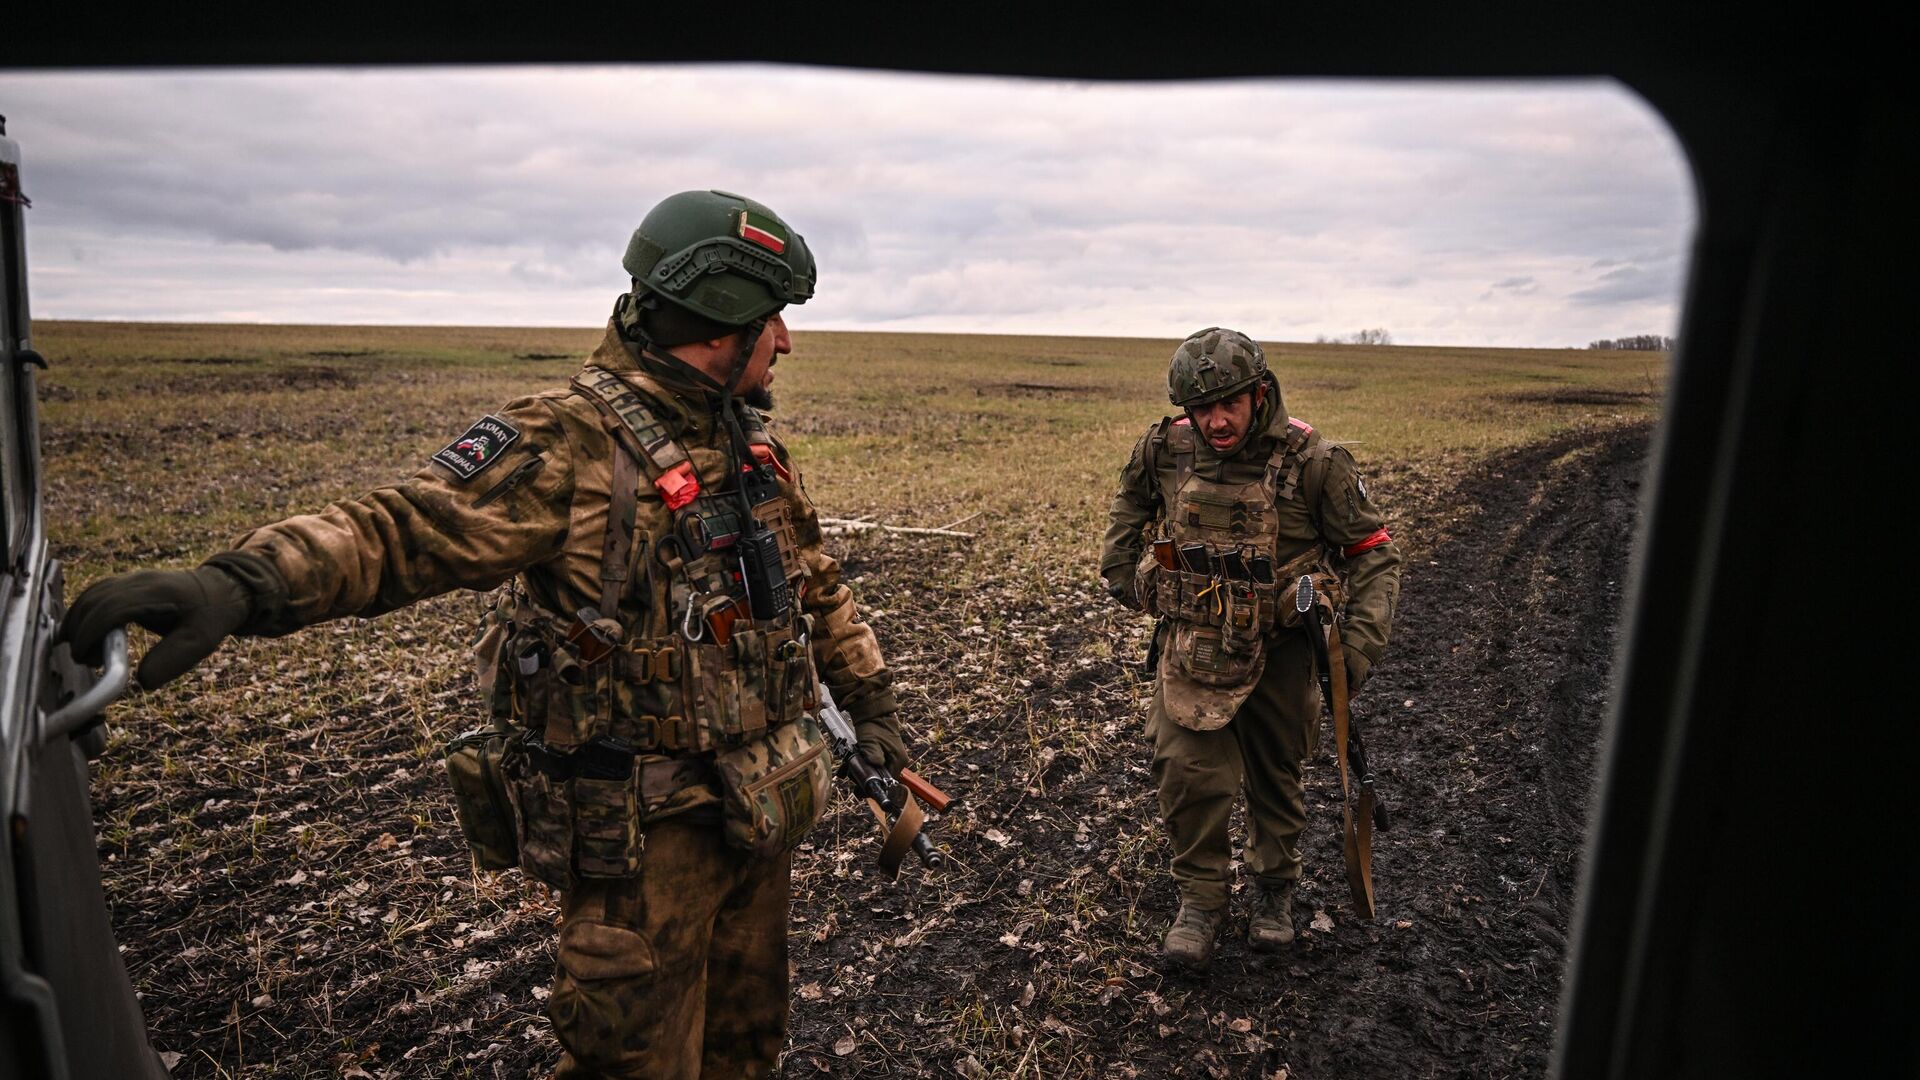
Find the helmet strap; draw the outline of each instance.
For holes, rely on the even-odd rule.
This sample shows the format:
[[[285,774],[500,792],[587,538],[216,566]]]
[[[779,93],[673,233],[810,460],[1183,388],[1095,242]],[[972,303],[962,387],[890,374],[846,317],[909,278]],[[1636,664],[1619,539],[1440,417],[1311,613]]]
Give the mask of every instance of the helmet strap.
[[[730,398],[737,389],[740,381],[751,362],[751,357],[759,339],[764,331],[769,319],[763,316],[749,322],[742,327],[740,343],[736,351],[732,367],[726,383],[726,396]]]
[[[744,325],[732,368],[725,384],[720,403],[720,418],[729,433],[729,476],[733,478],[739,503],[748,522],[753,520],[752,507],[739,476],[744,468],[762,468],[753,455],[733,405],[733,396],[751,361],[752,354],[769,320],[765,315]]]

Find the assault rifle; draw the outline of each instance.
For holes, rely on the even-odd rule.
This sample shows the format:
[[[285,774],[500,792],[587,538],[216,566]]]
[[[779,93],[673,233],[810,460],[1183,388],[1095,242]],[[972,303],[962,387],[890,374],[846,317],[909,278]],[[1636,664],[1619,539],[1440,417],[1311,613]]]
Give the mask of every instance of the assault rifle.
[[[907,850],[911,849],[927,869],[939,869],[945,858],[923,832],[924,814],[917,800],[924,801],[937,815],[951,804],[948,796],[909,769],[902,769],[898,780],[870,763],[859,750],[854,724],[837,705],[825,683],[816,681],[820,720],[839,765],[839,773],[867,803],[880,826],[884,838],[878,862],[891,878],[896,875]]]
[[[1312,575],[1302,575],[1297,582],[1295,604],[1314,655],[1315,668],[1325,702],[1333,718],[1343,798],[1343,846],[1350,891],[1361,914],[1370,920],[1376,914],[1371,871],[1371,841],[1374,828],[1387,832],[1390,822],[1385,804],[1378,799],[1359,728],[1351,716],[1344,653],[1331,605],[1316,596]]]

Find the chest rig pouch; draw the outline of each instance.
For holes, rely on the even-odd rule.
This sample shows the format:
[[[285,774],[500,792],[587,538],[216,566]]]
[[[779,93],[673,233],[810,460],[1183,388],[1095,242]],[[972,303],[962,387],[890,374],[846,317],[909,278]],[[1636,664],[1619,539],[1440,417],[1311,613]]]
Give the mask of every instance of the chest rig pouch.
[[[1273,562],[1280,541],[1279,508],[1294,498],[1309,474],[1304,465],[1326,453],[1307,425],[1294,420],[1259,477],[1239,484],[1207,480],[1193,467],[1198,438],[1189,424],[1168,425],[1165,447],[1177,465],[1174,490],[1166,496],[1164,532],[1143,559],[1135,580],[1151,610],[1169,621],[1158,673],[1164,707],[1173,721],[1193,730],[1213,731],[1227,724],[1253,690],[1263,672],[1269,639],[1279,630],[1299,623],[1287,602],[1290,585],[1303,573],[1325,574],[1331,588],[1338,586],[1324,544],[1317,544],[1282,566]],[[1318,492],[1307,492],[1311,507]]]
[[[569,615],[546,608],[521,578],[498,592],[475,644],[479,682],[490,694],[489,726],[456,739],[447,752],[459,816],[479,865],[489,869],[516,864],[530,876],[564,891],[587,879],[628,879],[641,872],[645,815],[691,785],[719,787],[730,841],[766,855],[791,849],[823,810],[831,771],[817,727],[797,724],[810,706],[814,675],[795,598],[804,572],[784,474],[758,416],[745,413],[753,463],[741,478],[751,511],[744,513],[737,492],[704,493],[692,458],[657,419],[651,402],[611,372],[589,368],[574,382],[607,418],[614,450],[599,603]]]
[[[644,839],[639,827],[644,793],[660,771],[639,765],[633,748],[605,735],[566,750],[551,749],[540,736],[553,726],[576,726],[571,718],[598,712],[589,705],[595,684],[589,659],[610,650],[602,640],[618,623],[595,618],[593,627],[571,626],[537,603],[518,581],[496,593],[475,646],[479,683],[490,696],[488,726],[456,737],[446,747],[445,760],[455,799],[456,813],[478,868],[491,871],[517,866],[532,877],[564,891],[586,878],[628,878],[640,872]]]
[[[729,842],[766,857],[791,849],[819,817],[832,776],[823,738],[807,717],[815,675],[796,599],[805,573],[793,516],[792,482],[757,414],[743,409],[739,419],[752,460],[743,463],[736,490],[706,490],[691,455],[671,437],[645,397],[614,374],[589,367],[576,382],[608,417],[617,443],[616,460],[636,462],[672,523],[652,552],[645,606],[614,667],[628,676],[614,679],[609,723],[614,734],[666,752],[715,751]],[[658,657],[677,656],[673,671],[662,670]]]
[[[709,490],[687,449],[672,437],[652,401],[614,373],[589,367],[574,382],[600,408],[621,451],[615,453],[615,472],[638,465],[640,498],[649,524],[667,523],[645,554],[631,560],[646,582],[633,622],[612,659],[613,681],[608,723],[613,735],[664,752],[721,751],[750,742],[806,713],[813,673],[795,600],[804,573],[784,470],[756,413],[743,409],[742,424],[753,459],[733,481],[743,488],[750,513],[735,490]],[[623,560],[609,556],[609,568]]]

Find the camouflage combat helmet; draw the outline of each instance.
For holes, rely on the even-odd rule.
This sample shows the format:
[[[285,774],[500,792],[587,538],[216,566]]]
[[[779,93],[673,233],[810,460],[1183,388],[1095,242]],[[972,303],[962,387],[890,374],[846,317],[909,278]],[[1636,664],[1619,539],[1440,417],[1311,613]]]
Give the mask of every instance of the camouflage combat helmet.
[[[802,304],[813,295],[816,272],[814,260],[802,237],[765,205],[739,195],[715,190],[683,192],[667,197],[647,214],[629,242],[622,263],[636,283],[635,294],[650,294],[724,326],[741,326],[766,317],[787,304]]]
[[[1258,344],[1240,332],[1213,327],[1189,335],[1176,350],[1170,362],[1168,376],[1170,402],[1176,406],[1187,408],[1224,399],[1251,387],[1265,375],[1267,370],[1263,352]]]

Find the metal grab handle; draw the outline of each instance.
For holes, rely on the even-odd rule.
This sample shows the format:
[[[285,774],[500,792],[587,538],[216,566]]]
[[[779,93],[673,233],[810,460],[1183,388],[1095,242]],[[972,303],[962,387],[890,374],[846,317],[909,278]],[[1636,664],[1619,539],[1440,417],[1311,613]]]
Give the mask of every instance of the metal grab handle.
[[[104,640],[105,667],[99,679],[91,686],[65,705],[46,717],[43,727],[42,743],[50,743],[55,739],[78,731],[124,693],[128,686],[130,670],[128,637],[125,628],[116,628],[108,633]]]

